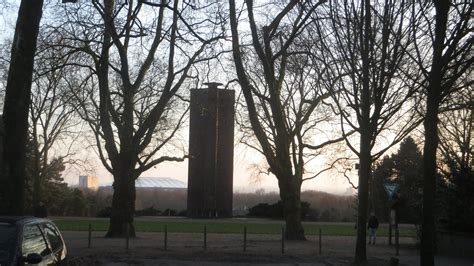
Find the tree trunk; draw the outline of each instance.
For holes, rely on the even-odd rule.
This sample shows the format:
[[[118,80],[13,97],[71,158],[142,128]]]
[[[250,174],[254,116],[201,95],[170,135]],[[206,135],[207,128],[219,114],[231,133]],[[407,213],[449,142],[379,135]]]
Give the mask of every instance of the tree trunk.
[[[301,186],[300,182],[294,181],[296,178],[292,176],[288,179],[282,182],[279,182],[280,190],[280,197],[282,201],[283,207],[283,214],[285,218],[286,227],[285,238],[289,240],[306,240],[304,233],[304,229],[301,222],[301,205],[300,192]]]
[[[135,188],[135,179],[130,170],[134,168],[131,168],[119,171],[114,176],[114,181],[113,185],[114,191],[112,202],[112,210],[109,227],[106,237],[125,237],[127,232],[127,226],[129,226],[129,236],[134,237],[136,236],[133,223],[135,208],[136,191]]]
[[[43,0],[22,0],[20,5],[12,48],[10,66],[8,76],[3,114],[5,130],[4,151],[2,166],[2,190],[3,198],[0,199],[4,205],[1,211],[9,214],[21,215],[24,214],[25,202],[25,191],[26,175],[25,166],[26,143],[28,131],[28,114],[30,101],[32,74],[39,26],[42,15]]]
[[[433,93],[428,93],[427,106],[427,113],[425,117],[424,127],[425,129],[425,139],[423,157],[423,215],[422,226],[421,249],[420,253],[421,265],[434,265],[435,241],[435,236],[436,232],[435,227],[435,218],[434,214],[436,186],[436,154],[438,143],[437,125],[438,121],[437,113],[438,105],[430,95]]]
[[[368,207],[368,184],[371,173],[371,164],[372,160],[370,143],[375,136],[373,135],[370,123],[371,119],[370,108],[371,104],[370,63],[370,51],[371,47],[370,43],[371,21],[371,11],[370,0],[363,1],[364,11],[363,38],[361,39],[362,77],[362,83],[360,95],[360,110],[361,115],[358,119],[360,126],[359,170],[358,199],[357,230],[357,234],[355,256],[355,263],[359,265],[367,260],[366,249],[366,227]]]
[[[439,140],[438,133],[438,113],[441,100],[442,84],[443,54],[444,42],[446,35],[448,13],[450,5],[448,1],[434,1],[436,12],[435,37],[433,45],[433,56],[431,68],[429,76],[429,84],[427,90],[427,108],[424,122],[425,136],[423,155],[423,211],[420,261],[422,266],[434,266],[435,242],[435,236],[436,232],[435,223],[435,205],[436,183],[436,154]]]
[[[371,172],[370,168],[371,164],[371,158],[368,138],[364,137],[361,133],[361,143],[359,163],[359,174],[358,197],[357,230],[357,235],[355,257],[355,261],[357,265],[367,260],[366,251],[366,228],[368,209],[368,182],[370,178]]]

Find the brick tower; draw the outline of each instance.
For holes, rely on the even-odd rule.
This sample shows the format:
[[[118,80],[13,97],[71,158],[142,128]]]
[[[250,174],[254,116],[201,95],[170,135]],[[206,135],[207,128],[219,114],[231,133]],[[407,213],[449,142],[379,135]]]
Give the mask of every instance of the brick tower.
[[[187,217],[200,218],[209,218],[232,217],[233,181],[234,111],[235,92],[231,90],[218,89],[219,83],[206,83],[208,89],[191,89],[189,149],[188,186],[187,209]]]

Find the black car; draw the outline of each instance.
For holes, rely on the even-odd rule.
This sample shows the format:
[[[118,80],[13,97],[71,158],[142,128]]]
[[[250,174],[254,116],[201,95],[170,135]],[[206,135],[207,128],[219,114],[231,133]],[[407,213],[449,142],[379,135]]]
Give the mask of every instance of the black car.
[[[51,220],[47,219],[32,217],[0,217],[0,266],[30,265],[34,264],[43,265],[66,265],[66,258],[67,250],[63,239],[56,225]]]

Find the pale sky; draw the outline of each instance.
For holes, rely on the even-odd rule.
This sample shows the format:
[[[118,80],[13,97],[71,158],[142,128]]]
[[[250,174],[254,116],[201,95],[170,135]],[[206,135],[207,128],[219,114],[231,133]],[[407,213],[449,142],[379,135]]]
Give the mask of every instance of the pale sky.
[[[261,175],[256,179],[252,165],[255,164],[261,164],[265,161],[262,156],[247,148],[242,144],[236,144],[234,152],[234,192],[248,192],[263,189],[266,191],[278,191],[278,186],[275,176]],[[94,143],[89,143],[86,145],[80,145],[77,158],[88,162],[87,167],[91,169],[87,171],[69,166],[63,174],[65,181],[71,185],[77,185],[79,176],[80,175],[88,174],[98,176],[100,184],[104,184],[112,182],[112,176],[102,165],[94,151],[91,149],[85,149],[86,146],[94,145]],[[347,193],[351,187],[342,175],[334,173],[330,174],[328,173],[320,176],[315,179],[303,183],[302,190],[317,190],[340,194]],[[179,163],[175,162],[164,163],[144,173],[142,176],[163,177],[170,177],[187,183],[187,173],[188,163],[187,160]],[[11,4],[6,8],[0,9],[0,27],[3,33],[1,36],[2,42],[6,39],[12,38],[18,7],[18,2],[13,0],[5,2]],[[357,182],[357,177],[353,174],[353,182]],[[45,15],[43,19],[48,19]],[[183,130],[188,131],[188,129]]]
[[[255,164],[264,164],[263,157],[259,154],[241,144],[237,144],[234,150],[234,192],[252,192],[263,188],[266,192],[273,191],[278,191],[278,186],[276,178],[272,175],[261,175],[256,179],[252,165]],[[71,185],[78,185],[79,175],[83,175],[88,174],[97,176],[101,185],[108,184],[113,181],[113,177],[102,165],[95,155],[93,151],[88,149],[82,151],[81,159],[87,160],[92,170],[88,171],[68,168],[63,174],[65,181]],[[302,190],[315,190],[338,194],[346,194],[351,191],[351,187],[342,174],[334,173],[326,173],[312,180],[305,181],[302,186]],[[150,170],[142,174],[142,176],[157,177],[170,177],[187,183],[188,160],[183,162],[170,162],[161,164]],[[352,182],[357,183],[356,171],[351,171]],[[318,172],[318,169],[313,170]],[[323,166],[326,164],[322,162]]]

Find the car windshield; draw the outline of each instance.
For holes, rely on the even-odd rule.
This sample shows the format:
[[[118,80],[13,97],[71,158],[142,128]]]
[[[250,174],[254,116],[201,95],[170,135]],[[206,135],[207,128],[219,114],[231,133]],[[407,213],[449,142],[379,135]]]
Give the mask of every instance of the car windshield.
[[[0,250],[3,251],[8,251],[15,246],[14,243],[16,239],[16,228],[14,225],[7,223],[0,223]]]

